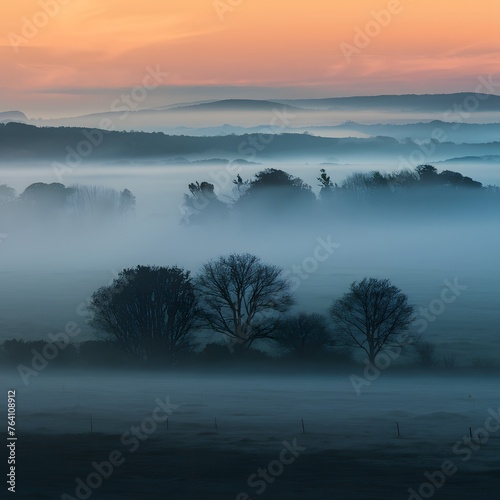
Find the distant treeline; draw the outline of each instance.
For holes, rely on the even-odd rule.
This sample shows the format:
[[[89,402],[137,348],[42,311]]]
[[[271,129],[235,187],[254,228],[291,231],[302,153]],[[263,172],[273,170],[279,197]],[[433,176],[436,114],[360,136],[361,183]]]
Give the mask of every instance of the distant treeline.
[[[69,344],[52,360],[47,359],[44,351],[51,343],[41,340],[29,340],[9,339],[0,344],[0,365],[16,367],[22,365],[32,368],[33,362],[40,372],[43,364],[55,368],[83,368],[88,367],[111,368],[122,368],[126,369],[147,367],[148,365],[138,360],[125,351],[117,342],[102,340],[90,340],[79,343]],[[284,362],[297,360],[282,352],[279,356],[253,348],[234,356],[224,343],[209,342],[202,350],[186,352],[179,356],[176,366],[213,365],[217,366],[240,365],[242,360],[252,364],[257,363],[280,364],[280,359]],[[323,351],[307,357],[302,361],[321,362],[328,366],[348,365],[354,363],[352,355],[348,350],[338,350],[334,351]],[[152,368],[158,368],[158,365],[151,365]]]
[[[18,368],[22,366],[39,373],[45,369],[58,370],[95,368],[102,369],[121,369],[128,370],[148,368],[148,365],[136,359],[126,352],[117,342],[102,340],[90,340],[68,345],[53,359],[48,359],[44,354],[50,343],[42,340],[31,340],[9,339],[0,344],[0,367]],[[364,364],[354,358],[352,351],[345,349],[322,350],[300,358],[284,351],[271,353],[255,348],[233,354],[224,343],[210,342],[202,350],[183,353],[178,360],[177,367],[227,369],[235,370],[247,366],[253,370],[255,366],[278,369],[290,366],[295,371],[300,367],[313,369],[334,370],[349,370],[358,365],[364,368]],[[498,362],[487,357],[472,356],[467,364],[459,364],[453,350],[445,351],[440,357],[437,353],[435,345],[429,342],[415,344],[405,357],[406,363],[396,365],[405,368],[418,368],[429,369],[442,368],[447,370],[468,367],[479,370],[499,370]],[[161,368],[157,365],[149,365],[154,369]]]
[[[199,137],[183,135],[167,135],[162,132],[117,131],[74,127],[39,127],[17,123],[0,124],[0,157],[5,161],[44,161],[59,162],[57,168],[70,169],[84,161],[125,161],[152,160],[167,161],[206,158],[223,158],[227,161],[238,159],[249,161],[297,160],[325,162],[332,158],[339,158],[343,161],[353,162],[357,160],[370,161],[381,158],[385,159],[412,158],[415,154],[428,156],[421,144],[410,139],[398,140],[391,137],[347,138],[320,137],[304,133],[300,134],[284,133],[274,134],[263,128],[262,133]],[[443,141],[430,141],[427,149],[431,148],[434,157],[445,159],[469,156],[500,155],[500,142],[471,144]]]
[[[60,183],[53,183],[49,184],[38,182],[30,185],[19,196],[14,189],[4,184],[0,184],[0,217],[1,229],[12,231],[21,228],[25,225],[29,227],[30,223],[51,223],[65,217],[69,222],[89,220],[93,223],[115,217],[124,216],[134,211],[136,201],[135,197],[130,190],[126,189],[120,192],[106,187],[79,185],[68,187]]]
[[[341,184],[333,183],[326,169],[321,169],[317,179],[320,190],[317,197],[311,187],[300,178],[278,169],[268,168],[259,172],[251,179],[244,180],[239,174],[232,180],[233,188],[231,196],[220,195],[221,187],[209,181],[195,182],[188,185],[189,193],[184,195],[184,223],[200,223],[219,222],[224,219],[239,218],[245,221],[257,220],[260,224],[275,219],[285,219],[296,220],[300,217],[311,220],[328,217],[328,219],[378,216],[382,213],[388,216],[399,216],[403,213],[417,215],[432,210],[436,215],[488,206],[488,209],[500,210],[500,189],[495,186],[484,186],[479,182],[458,172],[447,170],[440,172],[432,165],[422,165],[412,170],[405,170],[389,173],[377,171],[350,174]]]

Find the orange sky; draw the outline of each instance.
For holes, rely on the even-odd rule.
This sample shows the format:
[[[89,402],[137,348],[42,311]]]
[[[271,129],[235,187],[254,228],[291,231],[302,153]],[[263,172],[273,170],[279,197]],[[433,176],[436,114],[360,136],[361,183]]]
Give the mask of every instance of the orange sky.
[[[70,0],[24,0],[3,3],[0,18],[1,45],[0,110],[16,108],[39,115],[51,112],[58,116],[85,109],[89,112],[106,106],[113,94],[141,83],[147,66],[158,67],[169,74],[149,105],[214,97],[277,97],[305,97],[362,94],[448,92],[474,89],[479,75],[496,75],[500,69],[498,25],[500,18],[500,1],[480,0],[459,3],[455,0],[357,0],[352,2],[332,0]],[[376,34],[368,37],[364,47],[356,47],[354,40],[356,27],[363,31],[369,21]],[[390,7],[394,12],[384,27],[374,20],[373,13]],[[26,20],[38,21],[39,28],[23,37]],[[354,48],[349,61],[344,56],[341,44]],[[41,5],[51,5],[54,10],[52,16],[45,15]],[[259,88],[252,93],[247,92],[248,87]],[[219,87],[236,87],[225,91]]]

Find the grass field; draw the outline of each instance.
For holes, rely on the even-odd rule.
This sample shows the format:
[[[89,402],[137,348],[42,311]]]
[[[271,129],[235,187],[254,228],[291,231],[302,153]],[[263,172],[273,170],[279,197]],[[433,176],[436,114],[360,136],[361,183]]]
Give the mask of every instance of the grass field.
[[[172,374],[131,375],[127,374],[70,375],[55,377],[42,374],[25,388],[16,377],[6,376],[4,385],[18,390],[18,498],[60,498],[65,493],[75,497],[76,479],[85,480],[94,470],[92,463],[102,464],[116,450],[124,461],[90,493],[93,499],[135,498],[142,492],[142,498],[237,499],[251,498],[294,499],[403,499],[410,498],[409,487],[418,492],[429,473],[438,481],[444,462],[450,460],[456,469],[436,491],[436,498],[456,499],[479,498],[498,499],[500,431],[483,433],[490,415],[499,415],[498,378],[430,377],[408,377],[392,374],[388,369],[359,396],[354,391],[348,376],[256,376]],[[285,441],[298,449],[292,463],[277,465]],[[159,399],[169,418],[150,426]],[[134,426],[142,430],[136,442],[132,439]],[[255,479],[260,469],[268,472],[266,479]]]

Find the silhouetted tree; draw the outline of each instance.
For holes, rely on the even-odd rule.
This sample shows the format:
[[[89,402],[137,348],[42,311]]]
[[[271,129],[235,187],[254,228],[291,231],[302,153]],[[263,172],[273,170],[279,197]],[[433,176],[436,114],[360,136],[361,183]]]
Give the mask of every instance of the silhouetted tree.
[[[320,199],[324,201],[330,201],[333,195],[335,186],[331,180],[330,176],[326,172],[326,170],[322,168],[320,171],[320,176],[316,179],[319,181],[320,191]]]
[[[439,178],[441,183],[446,186],[458,188],[481,188],[482,184],[480,182],[472,180],[470,177],[465,177],[461,174],[453,171],[446,170],[439,173]]]
[[[244,182],[240,174],[237,174],[237,178],[234,180],[233,181],[233,185],[234,183],[237,187],[240,191],[244,184]]]
[[[43,213],[51,211],[64,209],[67,205],[69,196],[73,193],[73,189],[65,187],[63,184],[57,183],[48,184],[39,182],[32,184],[25,189],[19,198],[25,205],[33,208],[39,213]]]
[[[239,199],[235,206],[240,210],[248,214],[255,214],[259,212],[263,212],[269,217],[278,216],[283,214],[288,215],[292,208],[302,212],[314,206],[316,198],[310,186],[305,183],[301,179],[281,170],[272,168],[269,168],[257,173],[245,192]]]
[[[223,335],[239,349],[248,349],[257,339],[269,339],[274,331],[279,316],[290,308],[293,303],[289,281],[281,277],[282,269],[276,266],[262,263],[258,257],[248,254],[234,254],[208,262],[204,265],[197,279],[197,285],[202,298],[201,307],[201,317],[205,326]]]
[[[16,197],[16,190],[4,184],[3,184],[1,185],[0,186],[0,205],[2,205],[13,201]]]
[[[272,168],[268,168],[257,173],[254,180],[250,182],[250,187],[246,194],[250,198],[260,193],[265,192],[269,189],[277,190],[295,198],[307,200],[314,200],[315,198],[310,186],[302,181],[301,179],[281,170]]]
[[[96,330],[109,334],[112,339],[116,340],[127,353],[139,359],[156,363],[173,363],[181,353],[192,350],[195,346],[193,331],[196,326],[197,308],[197,299],[189,272],[176,267],[139,266],[135,268],[123,270],[110,286],[101,288],[93,294],[89,309],[92,315],[90,323]]]
[[[352,283],[349,291],[333,303],[330,309],[330,315],[340,340],[345,345],[363,350],[367,354],[369,362],[374,363],[378,353],[391,346],[402,346],[396,337],[407,330],[412,320],[413,306],[408,304],[408,297],[397,287],[392,284],[386,279],[365,278],[361,281]]]
[[[15,364],[23,364],[31,366],[31,361],[36,352],[42,353],[43,349],[48,343],[44,340],[34,340],[14,339],[4,340],[2,345],[2,349],[5,354],[5,357],[8,362]]]
[[[433,185],[439,184],[440,181],[437,170],[434,166],[428,165],[419,165],[415,169],[419,177],[420,184],[428,186]]]
[[[227,196],[230,205],[235,205],[246,192],[250,186],[250,182],[247,180],[243,180],[239,173],[236,179],[233,179],[232,184],[233,182],[234,187],[231,194]]]
[[[415,187],[419,181],[419,177],[416,171],[413,171],[406,169],[400,171],[388,174],[387,178],[389,186],[394,190],[401,189],[405,189]]]
[[[72,193],[68,199],[68,203],[74,214],[80,217],[88,217],[99,220],[105,217],[113,216],[118,214],[120,197],[119,193],[114,189],[105,187],[95,186],[76,185],[72,187]]]
[[[183,206],[184,214],[183,222],[187,224],[192,223],[196,223],[200,224],[210,222],[220,222],[228,213],[228,208],[226,204],[218,199],[215,193],[215,187],[212,183],[205,182],[190,183],[188,187],[191,195],[185,194]]]
[[[134,212],[136,204],[136,198],[130,190],[125,189],[120,193],[119,204],[118,209],[120,214],[126,214],[132,212]]]
[[[358,194],[365,193],[371,190],[386,188],[390,185],[390,178],[384,174],[383,174],[378,171],[373,171],[368,173],[357,172],[350,175],[345,179],[341,186],[343,189],[354,192],[357,192]]]
[[[70,343],[59,345],[43,340],[27,340],[12,339],[3,341],[2,348],[5,360],[9,363],[20,365],[24,365],[21,370],[25,375],[32,365],[33,358],[46,360],[48,365],[52,367],[76,367],[78,360],[78,354],[74,344]]]
[[[418,365],[425,368],[430,368],[436,365],[438,361],[436,356],[436,352],[435,345],[430,342],[417,342],[413,347],[416,357]]]
[[[457,358],[457,357],[456,353],[452,352],[448,352],[443,355],[442,360],[444,367],[448,369],[452,369],[456,368]]]
[[[286,317],[277,322],[276,329],[273,338],[280,348],[288,354],[301,359],[314,357],[333,345],[333,340],[331,334],[328,330],[326,318],[322,315],[318,314],[312,314],[300,313],[296,315]]]

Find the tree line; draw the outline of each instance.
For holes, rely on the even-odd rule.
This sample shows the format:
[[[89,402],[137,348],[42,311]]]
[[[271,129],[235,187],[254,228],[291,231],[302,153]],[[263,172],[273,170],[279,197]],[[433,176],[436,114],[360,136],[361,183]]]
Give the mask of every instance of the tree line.
[[[277,168],[268,168],[259,172],[251,179],[244,180],[239,173],[232,183],[232,193],[217,193],[217,185],[207,181],[189,183],[183,204],[183,224],[204,224],[238,217],[243,221],[266,216],[266,220],[290,218],[297,220],[298,211],[307,219],[335,216],[350,217],[357,213],[368,214],[374,212],[398,212],[406,209],[408,213],[420,214],[427,210],[442,211],[447,207],[474,207],[478,199],[500,209],[500,189],[495,186],[484,186],[479,182],[458,172],[447,170],[439,172],[433,165],[421,165],[412,170],[408,169],[390,173],[375,171],[351,174],[339,184],[334,183],[324,167],[317,177],[319,192],[316,197],[312,187],[299,178]]]
[[[178,267],[139,266],[122,270],[112,283],[95,291],[88,306],[88,321],[100,339],[112,342],[129,358],[150,366],[173,366],[198,350],[203,338],[218,336],[218,340],[209,347],[213,353],[217,345],[238,356],[248,356],[256,345],[265,346],[289,358],[307,360],[338,350],[345,356],[345,347],[361,350],[371,363],[375,363],[377,355],[384,350],[401,343],[397,336],[408,330],[412,319],[413,309],[404,293],[386,279],[367,278],[353,283],[343,296],[333,301],[327,315],[289,312],[297,302],[291,291],[291,284],[280,267],[265,263],[257,256],[246,253],[223,256],[206,262],[195,277],[189,271]],[[8,341],[3,350],[16,353],[25,347],[22,341]]]
[[[93,224],[106,220],[125,216],[135,211],[136,199],[133,193],[127,189],[120,191],[107,187],[82,185],[66,186],[60,183],[49,183],[37,182],[28,186],[19,196],[14,189],[5,184],[0,184],[0,222],[5,230],[13,230],[31,222],[48,223],[65,218],[69,221],[88,221]]]
[[[222,364],[232,358],[236,363],[243,360],[257,362],[279,358],[296,362],[323,362],[332,365],[353,364],[356,351],[371,365],[378,366],[380,356],[386,356],[389,351],[398,355],[408,346],[420,366],[429,368],[440,363],[433,344],[421,341],[413,330],[414,310],[405,293],[387,279],[367,278],[352,282],[348,290],[337,298],[333,298],[329,309],[323,314],[290,311],[297,304],[289,282],[280,267],[262,262],[259,257],[247,253],[222,256],[206,262],[195,277],[189,271],[178,267],[139,266],[122,270],[112,283],[95,291],[88,306],[88,321],[95,331],[97,339],[65,346],[52,364],[61,367],[88,366],[114,367],[164,367],[179,366],[190,362]],[[26,341],[13,339],[2,343],[2,355],[8,362],[28,365],[31,357],[40,356],[48,342],[41,340]],[[446,368],[455,368],[456,355],[446,352],[441,362]],[[478,358],[472,361],[476,368],[492,367],[485,360]]]

